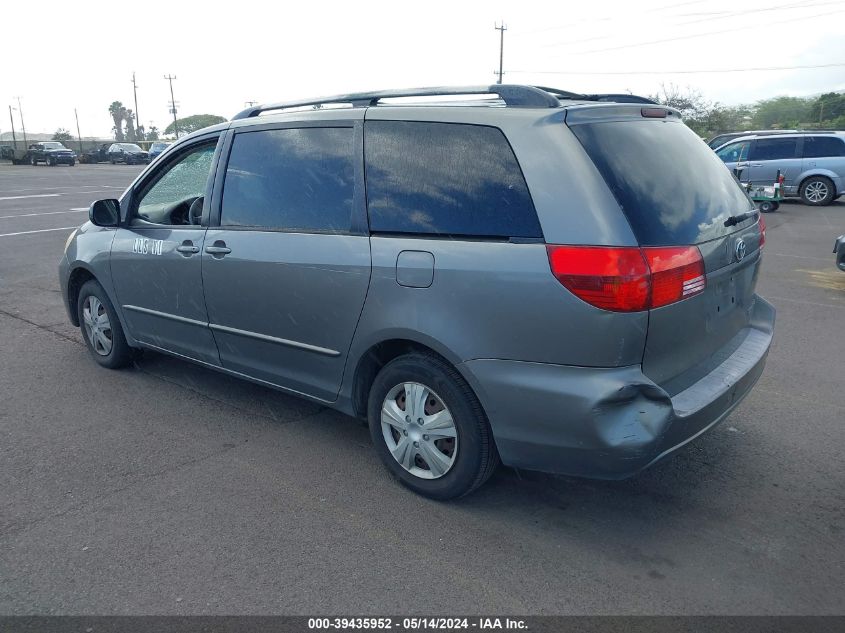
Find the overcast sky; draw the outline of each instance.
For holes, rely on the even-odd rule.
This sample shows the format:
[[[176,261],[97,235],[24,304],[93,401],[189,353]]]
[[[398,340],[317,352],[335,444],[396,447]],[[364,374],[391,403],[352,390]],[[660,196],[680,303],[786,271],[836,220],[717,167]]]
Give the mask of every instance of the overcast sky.
[[[674,3],[663,0],[564,2],[498,1],[409,1],[229,2],[156,0],[122,3],[99,1],[40,0],[4,2],[0,70],[0,132],[9,132],[8,104],[16,107],[20,95],[27,132],[52,132],[62,126],[76,133],[73,111],[77,107],[82,136],[110,136],[112,124],[106,108],[115,99],[134,109],[131,78],[135,70],[141,123],[164,128],[169,122],[167,73],[177,76],[173,86],[180,116],[209,113],[230,117],[249,101],[273,101],[359,90],[436,85],[493,83],[498,62],[499,33],[493,23],[506,23],[504,54],[505,82],[553,86],[575,91],[653,93],[662,82],[694,87],[710,99],[733,105],[781,95],[807,95],[845,88],[845,0],[745,0],[684,0]],[[828,67],[739,72],[691,72],[824,65]],[[21,129],[17,110],[14,127]]]

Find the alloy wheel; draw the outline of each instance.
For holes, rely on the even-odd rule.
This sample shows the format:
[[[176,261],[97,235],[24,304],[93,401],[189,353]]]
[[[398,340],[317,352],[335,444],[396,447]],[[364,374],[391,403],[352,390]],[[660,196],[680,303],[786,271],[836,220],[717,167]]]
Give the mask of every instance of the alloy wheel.
[[[815,181],[806,185],[805,190],[805,197],[812,202],[819,202],[825,199],[828,195],[828,187],[823,181]]]

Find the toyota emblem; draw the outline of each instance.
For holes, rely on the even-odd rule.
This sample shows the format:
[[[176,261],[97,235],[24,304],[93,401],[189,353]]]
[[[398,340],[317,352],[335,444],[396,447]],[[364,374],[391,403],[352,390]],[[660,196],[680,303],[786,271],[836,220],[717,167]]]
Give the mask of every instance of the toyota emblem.
[[[747,249],[746,243],[741,238],[736,241],[735,246],[735,255],[737,261],[742,261],[746,255]]]

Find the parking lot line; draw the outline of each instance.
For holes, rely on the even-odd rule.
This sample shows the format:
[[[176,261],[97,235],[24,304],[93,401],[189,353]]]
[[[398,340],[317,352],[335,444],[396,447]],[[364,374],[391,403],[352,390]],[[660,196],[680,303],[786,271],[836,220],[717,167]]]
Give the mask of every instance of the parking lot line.
[[[66,230],[70,230],[78,228],[77,226],[71,226],[69,227],[62,227],[47,229],[34,230],[18,232],[2,234],[0,234],[0,237],[5,237],[22,235],[55,231]]]
[[[35,194],[16,196],[12,196],[0,197],[0,201],[5,200],[14,200],[30,198],[34,198],[57,197],[63,194],[51,193],[49,194]]]
[[[33,217],[51,215],[82,212],[88,210],[88,208],[72,208],[65,211],[56,211],[37,213],[32,213],[0,216],[0,220],[12,218]]]

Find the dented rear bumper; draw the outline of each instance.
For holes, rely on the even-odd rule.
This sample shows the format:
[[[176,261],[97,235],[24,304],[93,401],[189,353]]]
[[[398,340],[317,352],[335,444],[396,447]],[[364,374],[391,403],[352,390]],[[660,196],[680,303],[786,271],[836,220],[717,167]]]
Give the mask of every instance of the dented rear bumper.
[[[464,373],[476,391],[488,416],[502,461],[508,466],[555,473],[606,479],[619,479],[629,477],[687,443],[723,420],[747,395],[762,373],[772,339],[775,312],[772,306],[758,297],[753,308],[753,317],[741,343],[723,362],[686,389],[672,396],[642,373],[641,366],[613,368],[588,368],[503,360],[474,360],[461,364]]]

